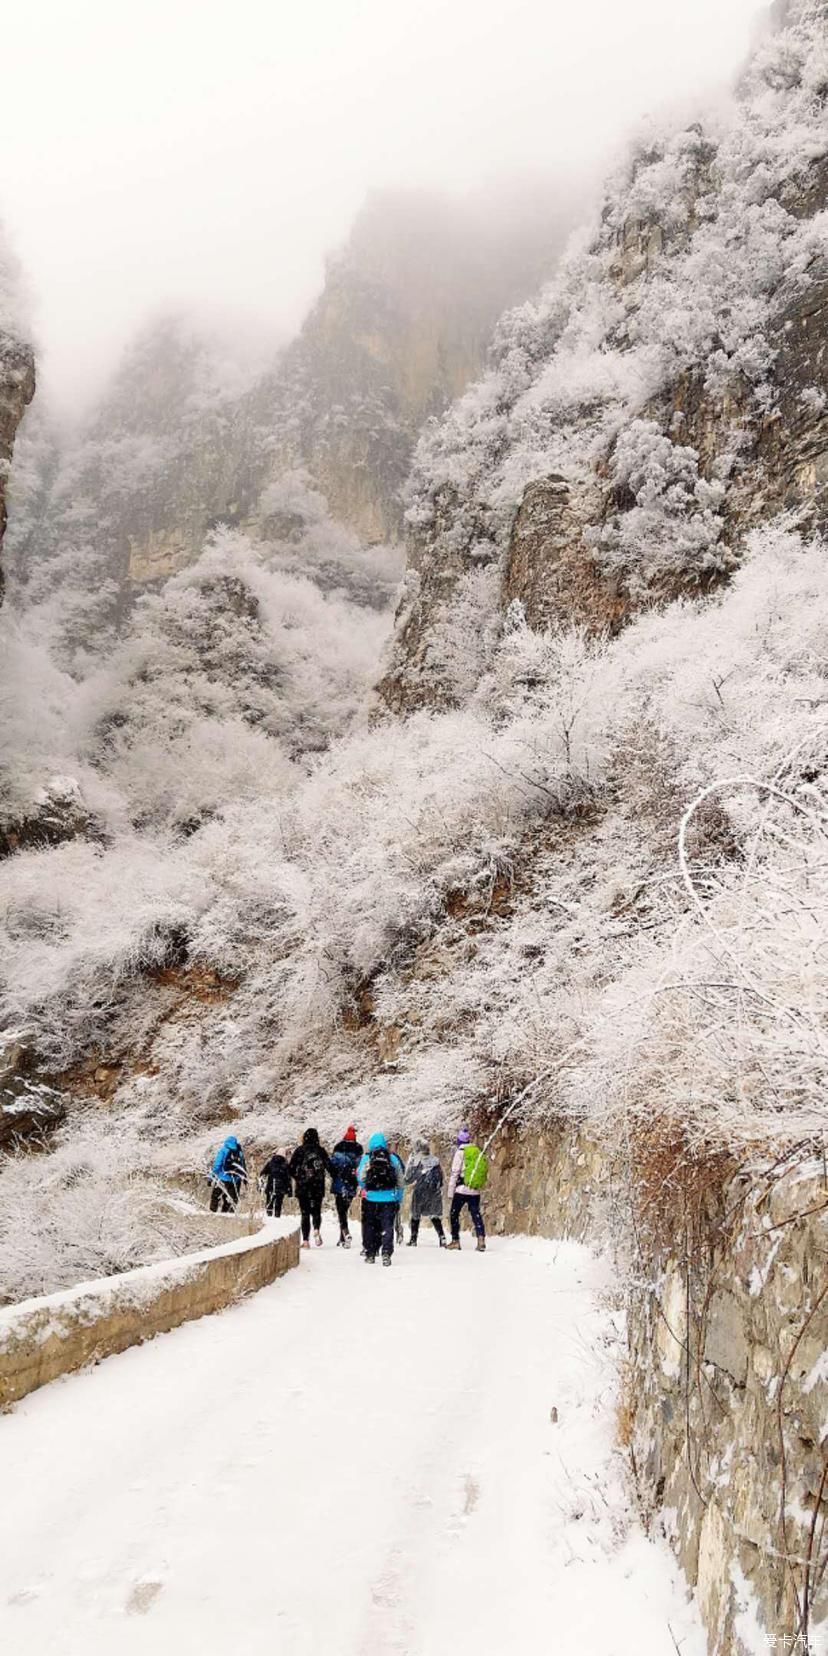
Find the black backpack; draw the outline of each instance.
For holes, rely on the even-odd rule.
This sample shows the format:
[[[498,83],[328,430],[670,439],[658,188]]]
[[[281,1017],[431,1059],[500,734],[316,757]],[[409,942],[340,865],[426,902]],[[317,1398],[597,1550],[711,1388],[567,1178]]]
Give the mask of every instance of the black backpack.
[[[326,1168],[324,1157],[320,1149],[313,1147],[304,1148],[298,1175],[298,1182],[306,1186],[324,1184]]]
[[[364,1190],[371,1192],[381,1192],[395,1191],[398,1186],[397,1172],[390,1153],[387,1148],[379,1148],[370,1152],[368,1165],[364,1179]]]

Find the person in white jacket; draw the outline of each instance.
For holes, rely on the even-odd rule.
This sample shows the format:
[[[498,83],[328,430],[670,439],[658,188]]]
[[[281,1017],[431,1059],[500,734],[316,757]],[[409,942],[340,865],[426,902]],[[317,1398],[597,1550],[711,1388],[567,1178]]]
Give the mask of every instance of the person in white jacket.
[[[449,1183],[449,1194],[450,1206],[449,1219],[451,1235],[449,1250],[460,1250],[460,1216],[464,1205],[468,1208],[477,1239],[477,1251],[481,1252],[486,1250],[485,1227],[480,1205],[481,1201],[481,1192],[465,1185],[463,1181],[466,1148],[471,1145],[471,1133],[463,1127],[457,1135],[456,1143],[457,1147],[452,1162]]]

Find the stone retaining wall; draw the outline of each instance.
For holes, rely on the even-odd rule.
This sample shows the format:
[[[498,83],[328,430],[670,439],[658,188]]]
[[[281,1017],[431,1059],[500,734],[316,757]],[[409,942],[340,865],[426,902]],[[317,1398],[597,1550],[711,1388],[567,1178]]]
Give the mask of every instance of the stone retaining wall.
[[[677,1198],[648,1238],[631,1222],[630,1181],[615,1162],[574,1128],[552,1125],[539,1129],[506,1129],[492,1146],[487,1211],[490,1228],[601,1241],[616,1248],[627,1304],[629,1361],[620,1416],[646,1518],[663,1524],[690,1582],[696,1589],[708,1634],[709,1656],[821,1656],[828,1648],[828,1178],[821,1161],[732,1175],[697,1206],[692,1223]]]
[[[0,1408],[5,1408],[45,1383],[226,1306],[269,1283],[299,1263],[299,1229],[293,1220],[271,1221],[255,1233],[202,1252],[90,1282],[48,1296],[27,1300],[0,1312]]]

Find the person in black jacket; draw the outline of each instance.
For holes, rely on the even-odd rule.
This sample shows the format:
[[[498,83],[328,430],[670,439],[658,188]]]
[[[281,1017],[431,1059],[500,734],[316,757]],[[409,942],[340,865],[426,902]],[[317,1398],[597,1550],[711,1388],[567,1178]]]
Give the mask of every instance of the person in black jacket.
[[[355,1127],[351,1124],[331,1154],[332,1189],[340,1228],[340,1235],[337,1246],[351,1247],[351,1239],[348,1222],[349,1209],[357,1191],[357,1169],[363,1154],[363,1147],[357,1140]]]
[[[331,1170],[330,1158],[320,1143],[316,1128],[310,1127],[304,1131],[302,1142],[294,1151],[289,1166],[301,1215],[302,1248],[309,1248],[311,1224],[313,1228],[315,1246],[321,1246],[321,1207],[325,1194],[325,1177]]]
[[[264,1165],[259,1176],[260,1184],[264,1190],[267,1215],[280,1218],[284,1199],[292,1195],[292,1181],[290,1167],[287,1157],[282,1151],[276,1151]]]

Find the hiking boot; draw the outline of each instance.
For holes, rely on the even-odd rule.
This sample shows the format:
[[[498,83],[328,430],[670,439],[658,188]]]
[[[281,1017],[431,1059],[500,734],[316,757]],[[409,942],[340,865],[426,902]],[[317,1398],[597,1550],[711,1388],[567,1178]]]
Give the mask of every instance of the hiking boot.
[[[339,1248],[346,1246],[345,1238],[341,1235],[335,1245]]]
[[[439,1235],[439,1248],[447,1248],[448,1244],[446,1239],[444,1235]]]
[[[349,1233],[345,1233],[342,1238],[342,1245],[346,1248],[350,1248],[352,1244],[352,1239]]]
[[[363,1256],[366,1263],[370,1263],[372,1264],[376,1262],[376,1254],[366,1253],[365,1252]]]
[[[411,1236],[407,1244],[408,1247],[417,1247],[417,1237]]]
[[[476,1251],[481,1252],[486,1251],[486,1241],[482,1238],[478,1238],[476,1246]]]
[[[323,1246],[322,1241],[321,1233],[317,1230],[315,1230],[313,1239],[315,1247],[319,1247]]]
[[[459,1240],[452,1239],[447,1245],[449,1251],[460,1251],[461,1244]]]
[[[392,1262],[392,1256],[389,1254],[384,1254],[382,1257],[382,1264],[386,1267],[391,1266]]]
[[[305,1240],[303,1239],[301,1243],[301,1249],[310,1249],[310,1244],[309,1240]]]

